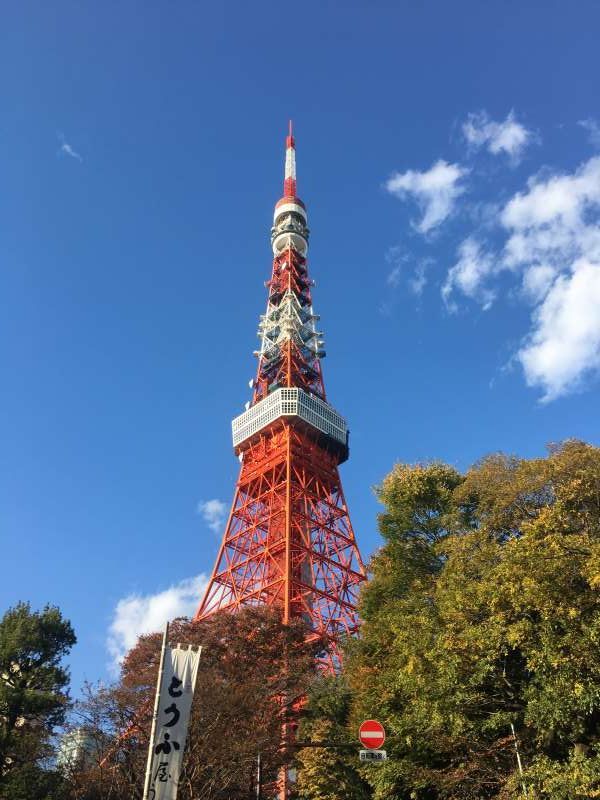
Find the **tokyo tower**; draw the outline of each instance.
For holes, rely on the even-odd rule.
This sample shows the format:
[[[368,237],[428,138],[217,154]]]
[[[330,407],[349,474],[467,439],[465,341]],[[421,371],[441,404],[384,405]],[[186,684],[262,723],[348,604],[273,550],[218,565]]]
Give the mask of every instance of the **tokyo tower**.
[[[358,631],[357,598],[366,574],[352,528],[337,467],[349,456],[347,422],[327,400],[320,361],[325,356],[323,335],[317,328],[319,316],[314,313],[307,259],[309,233],[306,208],[297,195],[295,145],[291,124],[286,142],[285,173],[282,198],[275,205],[271,241],[274,258],[265,314],[260,317],[258,363],[252,398],[245,411],[232,420],[233,449],[242,463],[231,509],[213,573],[195,619],[203,619],[222,609],[233,612],[246,605],[268,605],[281,607],[284,623],[301,616],[313,634],[326,642],[323,664],[334,671],[340,660],[339,640]]]

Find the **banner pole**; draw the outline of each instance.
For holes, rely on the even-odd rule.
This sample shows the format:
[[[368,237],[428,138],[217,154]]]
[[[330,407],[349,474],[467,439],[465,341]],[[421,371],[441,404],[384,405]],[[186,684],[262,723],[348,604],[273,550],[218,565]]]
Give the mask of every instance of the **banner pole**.
[[[256,786],[256,800],[262,800],[261,796],[262,780],[262,772],[261,753],[258,753],[257,758]]]
[[[144,787],[143,800],[148,800],[149,787],[151,775],[151,771],[153,756],[153,750],[156,727],[157,722],[160,691],[164,669],[164,662],[169,630],[169,624],[167,620],[165,626],[162,643],[158,673],[157,684],[150,736],[148,755]]]

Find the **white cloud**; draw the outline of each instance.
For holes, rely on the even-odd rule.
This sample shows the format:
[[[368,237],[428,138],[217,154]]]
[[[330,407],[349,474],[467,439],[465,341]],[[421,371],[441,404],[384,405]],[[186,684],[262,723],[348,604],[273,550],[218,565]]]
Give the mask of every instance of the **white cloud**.
[[[591,118],[579,121],[578,125],[585,129],[588,133],[589,140],[592,145],[597,148],[600,148],[600,124],[595,120]]]
[[[393,288],[395,288],[399,285],[400,281],[401,271],[401,267],[398,265],[391,269],[386,278],[386,283]]]
[[[433,259],[425,258],[420,261],[415,268],[412,278],[409,279],[408,284],[411,291],[418,297],[420,297],[424,289],[427,282],[427,277],[426,272],[433,263]]]
[[[532,332],[516,356],[523,367],[528,385],[541,388],[544,393],[542,401],[547,402],[579,387],[586,376],[600,371],[600,263],[591,263],[583,258],[575,262],[569,274],[559,276],[534,314]]]
[[[416,201],[422,211],[422,218],[415,226],[420,233],[426,234],[442,223],[453,212],[457,199],[464,193],[465,188],[461,181],[470,171],[457,164],[450,164],[440,159],[428,170],[424,172],[409,170],[403,173],[393,173],[384,186],[387,191],[402,200],[411,197]]]
[[[404,253],[403,248],[397,244],[393,246],[389,247],[385,255],[385,259],[388,264],[392,266],[386,277],[386,282],[390,287],[394,288],[398,287],[403,269],[403,265],[408,261],[408,254]]]
[[[400,285],[409,265],[411,260],[409,254],[405,252],[403,247],[397,245],[389,247],[384,257],[386,261],[392,267],[386,276],[386,284],[393,289],[397,289]],[[405,280],[410,292],[417,296],[421,295],[427,282],[427,277],[426,273],[428,269],[434,262],[432,258],[423,258],[412,268],[412,272],[407,275]],[[391,311],[391,307],[389,303],[383,303],[380,307],[380,312],[387,315]]]
[[[59,139],[60,145],[58,152],[59,155],[65,155],[81,162],[83,161],[82,156],[77,152],[74,149],[65,139],[64,135],[60,132],[58,132],[57,135]]]
[[[218,499],[211,499],[211,500],[199,502],[197,508],[198,513],[202,516],[205,522],[214,533],[219,533],[226,517],[227,507],[225,503]]]
[[[60,150],[67,155],[81,162],[83,161],[81,155],[74,150],[71,145],[65,142],[61,146]]]
[[[524,193],[517,193],[506,205],[501,214],[501,221],[504,227],[519,232],[524,231],[530,233],[537,230],[551,230],[557,226],[565,229],[564,233],[571,236],[583,222],[582,216],[587,206],[600,204],[600,157],[595,157],[584,163],[574,174],[558,174],[547,177],[534,177],[528,181],[528,190]],[[545,247],[545,242],[540,240],[539,245]]]
[[[207,576],[199,575],[192,578],[185,579],[167,589],[149,595],[131,594],[118,601],[108,633],[107,648],[111,658],[111,669],[116,672],[124,656],[136,643],[140,635],[160,631],[166,622],[181,616],[192,617],[201,600],[207,584]]]
[[[474,237],[467,237],[458,248],[458,259],[454,266],[448,272],[446,280],[442,288],[442,296],[447,307],[451,311],[456,311],[457,307],[450,299],[453,289],[457,289],[470,298],[480,303],[484,310],[489,310],[495,298],[495,292],[484,284],[489,276],[493,274],[495,267],[495,260],[490,254],[485,252],[479,242]]]
[[[582,258],[594,263],[600,263],[600,156],[583,163],[573,174],[557,174],[529,179],[527,192],[518,193],[507,203],[500,215],[500,222],[508,234],[501,258],[507,268],[523,271],[523,289],[526,297],[535,305],[542,302],[559,275],[570,276],[576,262]],[[588,367],[581,362],[579,371],[586,372]],[[563,394],[568,388],[566,383],[562,389]]]
[[[547,264],[535,264],[525,269],[523,277],[523,282],[522,286],[524,294],[531,302],[536,303],[542,301],[548,292],[557,274],[557,270],[553,267]]]
[[[448,270],[440,292],[449,312],[457,311],[457,296],[462,295],[488,309],[505,290],[508,279],[499,280],[501,275],[513,277],[519,288],[510,295],[527,303],[531,310],[530,327],[510,361],[521,365],[527,384],[541,390],[543,403],[580,389],[585,381],[600,372],[600,181],[600,155],[595,155],[570,172],[545,169],[530,177],[523,189],[502,204],[491,202],[465,205],[476,230],[463,237],[454,263]],[[465,179],[471,170],[439,159],[427,171],[394,172],[385,184],[386,191],[402,200],[414,200],[421,210],[421,217],[412,225],[423,234],[431,233],[455,212],[458,199],[466,192]],[[495,155],[503,154],[516,163],[528,145],[539,142],[539,136],[517,120],[513,110],[503,121],[495,121],[484,111],[470,115],[461,128],[467,141],[473,148],[483,148]],[[386,281],[393,289],[405,280],[411,291],[420,296],[427,281],[427,266],[424,260],[407,272],[403,259],[394,259]],[[600,148],[600,123],[590,118],[577,123],[589,133],[592,143]],[[389,314],[391,305],[388,301],[380,310]]]
[[[534,138],[533,133],[515,119],[514,111],[511,110],[506,119],[501,122],[492,121],[485,111],[469,114],[467,120],[462,127],[463,134],[470,145],[476,148],[484,147],[491,153],[495,155],[502,153],[507,154],[513,162],[517,162],[525,148]]]
[[[444,299],[451,310],[456,307],[448,302],[452,291],[457,290],[488,308],[498,291],[489,284],[502,270],[510,270],[521,279],[522,295],[532,306],[531,329],[515,357],[523,368],[527,384],[542,390],[545,403],[579,388],[586,378],[598,372],[600,365],[600,209],[600,157],[593,157],[569,174],[544,174],[531,177],[524,191],[516,193],[501,210],[498,221],[505,236],[503,245],[497,254],[486,253],[472,236],[459,247],[459,260],[449,271],[442,290]]]

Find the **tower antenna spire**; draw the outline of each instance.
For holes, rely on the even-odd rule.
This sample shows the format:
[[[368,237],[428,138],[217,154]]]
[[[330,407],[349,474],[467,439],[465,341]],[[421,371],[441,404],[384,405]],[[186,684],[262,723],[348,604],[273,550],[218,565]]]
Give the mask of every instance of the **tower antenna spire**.
[[[295,144],[293,133],[292,119],[289,119],[288,134],[286,138],[286,153],[285,164],[284,187],[284,197],[296,197],[297,190],[296,175]]]

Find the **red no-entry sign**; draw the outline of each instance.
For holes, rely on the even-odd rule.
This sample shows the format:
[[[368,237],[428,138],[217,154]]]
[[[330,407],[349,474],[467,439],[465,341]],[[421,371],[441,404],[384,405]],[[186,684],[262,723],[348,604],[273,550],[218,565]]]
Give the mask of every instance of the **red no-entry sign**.
[[[385,731],[381,723],[375,720],[366,720],[361,725],[359,729],[359,739],[363,746],[370,749],[378,749],[385,743]]]

